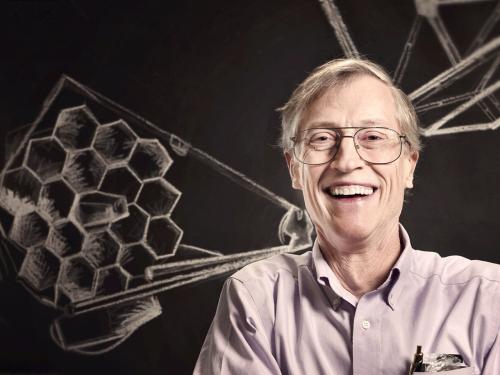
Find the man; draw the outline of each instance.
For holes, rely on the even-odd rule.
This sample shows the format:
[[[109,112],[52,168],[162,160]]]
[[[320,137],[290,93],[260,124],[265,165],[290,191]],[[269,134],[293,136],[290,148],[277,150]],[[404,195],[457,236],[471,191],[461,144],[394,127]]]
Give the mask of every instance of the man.
[[[451,370],[446,373],[499,375],[500,371],[500,266],[455,256],[442,258],[436,253],[413,250],[407,233],[399,223],[406,189],[411,189],[420,147],[416,115],[410,102],[379,66],[366,60],[346,59],[332,61],[316,69],[294,92],[282,111],[282,144],[294,188],[302,190],[307,211],[316,229],[317,237],[312,250],[301,255],[280,255],[247,266],[229,278],[224,285],[216,315],[198,359],[194,374],[408,374],[417,345],[421,346],[424,353],[461,354],[465,368]]]

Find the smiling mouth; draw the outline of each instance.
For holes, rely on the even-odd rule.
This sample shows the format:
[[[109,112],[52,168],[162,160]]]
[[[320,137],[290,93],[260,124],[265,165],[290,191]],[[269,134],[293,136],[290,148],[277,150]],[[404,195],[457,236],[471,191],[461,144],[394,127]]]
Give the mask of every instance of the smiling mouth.
[[[371,196],[377,189],[377,188],[359,185],[346,185],[344,186],[337,186],[331,187],[326,189],[326,193],[332,197],[336,199],[342,200],[346,200],[356,198],[365,198]]]

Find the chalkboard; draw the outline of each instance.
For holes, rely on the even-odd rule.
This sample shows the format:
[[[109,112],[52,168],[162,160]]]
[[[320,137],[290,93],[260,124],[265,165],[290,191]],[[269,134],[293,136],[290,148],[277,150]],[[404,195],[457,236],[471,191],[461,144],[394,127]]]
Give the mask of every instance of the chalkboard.
[[[80,374],[110,372],[124,374],[190,374],[214,313],[222,284],[226,276],[249,262],[280,252],[299,252],[309,247],[314,236],[300,193],[292,190],[284,159],[277,145],[280,119],[276,110],[313,68],[335,57],[367,57],[383,65],[413,100],[422,123],[424,147],[416,173],[415,186],[405,204],[401,220],[411,236],[414,248],[500,263],[496,236],[499,224],[500,146],[498,82],[500,1],[342,1],[338,0],[214,1],[185,1],[163,2],[10,1],[2,4],[3,52],[0,90],[4,104],[0,112],[3,160],[0,184],[0,301],[0,373]]]

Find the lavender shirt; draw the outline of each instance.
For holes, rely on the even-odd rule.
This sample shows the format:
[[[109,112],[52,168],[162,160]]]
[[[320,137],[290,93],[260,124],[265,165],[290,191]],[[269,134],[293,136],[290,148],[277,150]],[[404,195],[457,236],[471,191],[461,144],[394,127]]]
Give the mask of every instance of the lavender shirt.
[[[194,374],[253,374],[257,375],[278,374],[399,374],[406,374],[417,345],[422,345],[424,352],[461,354],[469,368],[462,370],[450,370],[447,374],[471,374],[500,375],[500,266],[482,261],[473,261],[457,256],[443,258],[436,253],[413,250],[406,232],[401,226],[400,233],[404,249],[385,282],[377,289],[364,295],[358,300],[342,287],[323,257],[316,242],[312,250],[302,255],[279,255],[247,266],[228,278],[222,291],[217,311],[198,359]]]

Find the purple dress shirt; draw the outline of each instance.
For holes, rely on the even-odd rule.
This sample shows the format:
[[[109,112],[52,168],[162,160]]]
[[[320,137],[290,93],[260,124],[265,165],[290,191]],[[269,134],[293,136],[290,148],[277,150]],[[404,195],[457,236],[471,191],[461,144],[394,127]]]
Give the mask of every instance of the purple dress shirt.
[[[468,369],[452,370],[446,374],[469,374],[500,375],[500,266],[482,261],[472,261],[459,256],[442,257],[436,253],[414,250],[405,229],[400,226],[400,235],[404,249],[385,282],[378,288],[357,299],[343,288],[323,257],[316,242],[312,250],[301,255],[283,254],[251,264],[229,277],[223,288],[216,314],[198,359],[194,374],[253,374],[257,375],[278,374],[354,374],[358,375],[379,374],[407,374],[417,345],[422,345],[422,352],[461,354]]]

